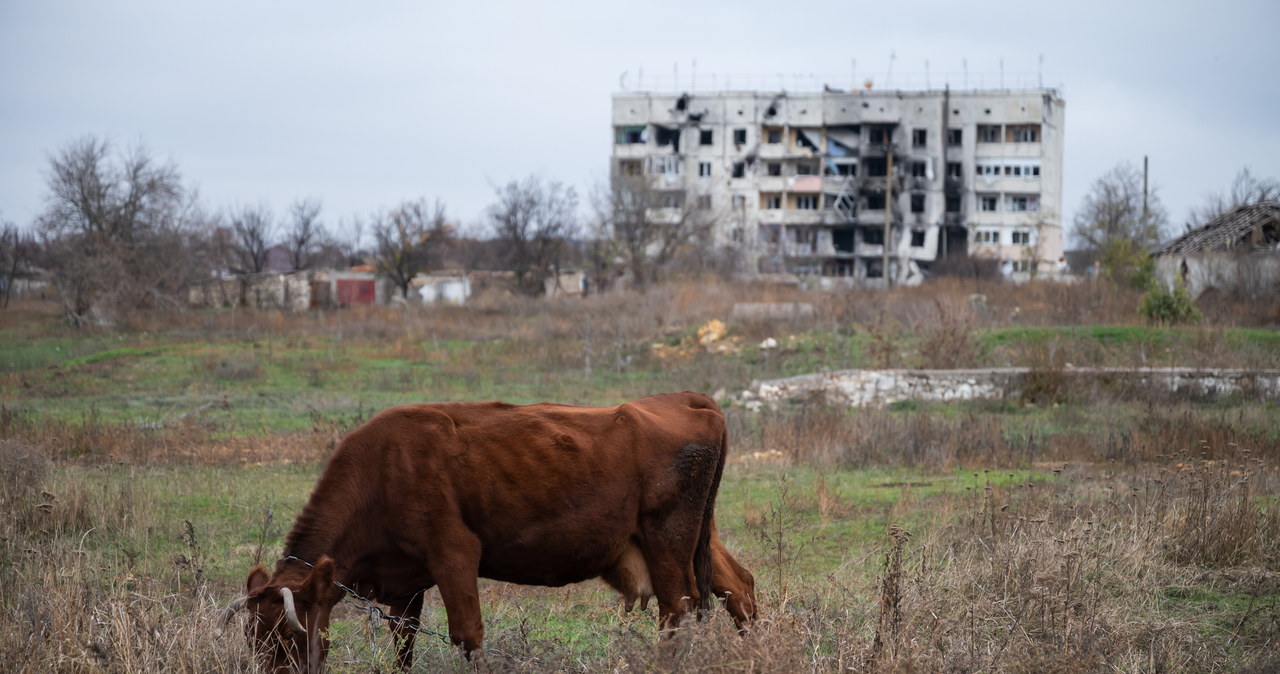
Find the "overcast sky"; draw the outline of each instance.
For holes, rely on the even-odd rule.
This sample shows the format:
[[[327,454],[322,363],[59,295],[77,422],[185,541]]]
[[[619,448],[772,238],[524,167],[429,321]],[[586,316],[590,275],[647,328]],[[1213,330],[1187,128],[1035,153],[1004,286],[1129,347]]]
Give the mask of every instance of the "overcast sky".
[[[121,149],[142,143],[155,157],[172,160],[212,209],[263,203],[281,215],[295,198],[319,197],[329,226],[413,198],[442,199],[453,217],[470,226],[479,223],[497,184],[536,173],[574,185],[583,197],[605,178],[611,149],[610,100],[626,73],[627,87],[696,75],[743,88],[749,75],[768,87],[848,86],[871,78],[879,89],[924,81],[956,87],[997,84],[1002,66],[1008,82],[1035,80],[1059,88],[1066,101],[1064,223],[1067,230],[1091,182],[1116,163],[1150,157],[1151,174],[1178,234],[1189,210],[1211,192],[1225,190],[1241,167],[1280,179],[1280,3],[1274,0],[1197,2],[811,2],[484,2],[177,1],[0,0],[0,218],[26,226],[43,208],[48,155],[86,134],[108,139]]]

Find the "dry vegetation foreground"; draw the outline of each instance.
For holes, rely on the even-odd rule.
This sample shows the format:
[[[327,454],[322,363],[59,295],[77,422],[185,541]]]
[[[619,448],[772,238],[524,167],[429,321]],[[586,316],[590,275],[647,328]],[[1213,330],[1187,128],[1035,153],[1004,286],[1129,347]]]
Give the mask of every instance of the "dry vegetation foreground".
[[[380,407],[410,401],[491,398],[608,404],[662,390],[739,391],[753,379],[844,367],[1015,365],[1040,368],[1049,382],[1059,363],[1277,368],[1280,352],[1274,331],[1217,327],[1162,331],[1137,325],[1133,298],[1105,288],[967,286],[961,284],[847,297],[781,290],[675,285],[641,296],[528,306],[492,297],[467,308],[409,312],[366,310],[306,316],[230,313],[138,317],[110,332],[68,332],[44,306],[23,304],[0,315],[5,360],[0,366],[0,663],[14,672],[255,671],[238,616],[225,624],[222,608],[237,595],[252,563],[274,560],[336,437]],[[656,639],[655,615],[622,612],[611,592],[594,582],[559,589],[483,584],[487,666],[495,671],[1274,671],[1280,667],[1280,427],[1274,401],[1127,398],[1130,393],[1047,385],[1033,400],[838,410],[814,401],[758,414],[730,406],[732,461],[721,490],[718,515],[724,540],[756,575],[763,619],[740,638],[722,609],[667,640]],[[355,602],[338,607],[331,669],[354,672],[389,669],[393,654],[386,625]],[[728,349],[673,354],[710,318],[728,319],[732,302],[761,298],[814,303],[817,314],[787,323],[729,324]],[[433,633],[419,636],[415,671],[469,671],[456,652]],[[429,630],[445,631],[443,609],[432,592],[425,615]],[[763,352],[753,345],[777,337],[781,348]]]

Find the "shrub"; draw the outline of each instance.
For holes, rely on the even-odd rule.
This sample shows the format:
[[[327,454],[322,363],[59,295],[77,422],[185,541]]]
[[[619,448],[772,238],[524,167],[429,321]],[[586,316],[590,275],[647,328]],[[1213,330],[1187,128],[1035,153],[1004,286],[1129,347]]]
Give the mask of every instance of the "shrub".
[[[1158,284],[1144,295],[1139,306],[1139,313],[1152,323],[1163,325],[1174,325],[1182,323],[1196,323],[1202,319],[1202,314],[1196,306],[1184,283],[1177,279],[1171,291]]]

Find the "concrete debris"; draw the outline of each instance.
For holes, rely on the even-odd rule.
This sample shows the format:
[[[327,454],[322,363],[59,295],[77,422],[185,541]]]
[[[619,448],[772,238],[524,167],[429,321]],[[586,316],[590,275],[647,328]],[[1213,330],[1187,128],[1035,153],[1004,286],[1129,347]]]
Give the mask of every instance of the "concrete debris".
[[[685,338],[675,345],[656,343],[651,346],[651,353],[659,359],[688,358],[700,351],[722,354],[735,354],[741,351],[742,337],[728,336],[728,325],[717,319],[712,319],[698,328],[694,336]]]
[[[755,411],[794,400],[824,400],[830,404],[857,407],[877,407],[903,401],[937,401],[1018,399],[1023,393],[1025,382],[1032,371],[1027,368],[992,368],[965,370],[847,370],[798,376],[789,378],[754,382],[738,399],[746,408]],[[1091,377],[1112,382],[1127,380],[1129,385],[1139,388],[1209,397],[1246,393],[1268,400],[1280,399],[1280,370],[1206,370],[1190,368],[1066,368],[1059,373],[1064,377]]]

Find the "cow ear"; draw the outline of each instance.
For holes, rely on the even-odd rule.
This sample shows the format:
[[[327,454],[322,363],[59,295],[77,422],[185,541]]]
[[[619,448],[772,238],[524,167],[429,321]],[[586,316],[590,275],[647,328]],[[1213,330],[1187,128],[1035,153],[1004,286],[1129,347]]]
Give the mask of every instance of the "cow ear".
[[[246,583],[247,593],[251,595],[264,586],[269,582],[269,575],[263,566],[259,564],[249,571]]]
[[[310,595],[317,598],[325,596],[333,586],[333,579],[335,571],[335,564],[331,557],[323,556],[314,566],[305,583]]]

